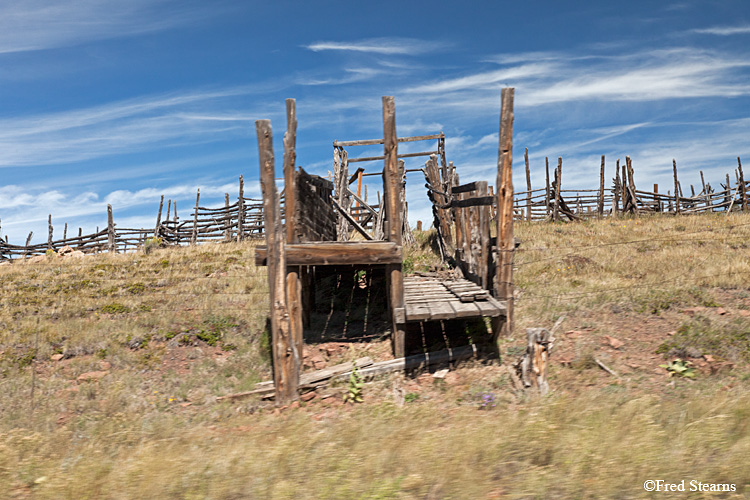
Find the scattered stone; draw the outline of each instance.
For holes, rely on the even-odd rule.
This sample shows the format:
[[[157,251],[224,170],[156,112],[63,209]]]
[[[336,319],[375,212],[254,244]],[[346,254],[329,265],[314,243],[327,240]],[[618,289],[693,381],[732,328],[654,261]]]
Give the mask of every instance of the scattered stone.
[[[703,307],[690,307],[692,308],[687,308],[682,310],[683,314],[688,314],[689,316],[693,316],[698,312],[705,310],[705,308]]]
[[[421,385],[428,384],[433,382],[433,379],[432,374],[428,373],[423,373],[417,377],[417,381],[419,385]]]
[[[79,250],[75,250],[68,255],[69,258],[74,258],[78,259],[83,258],[87,255],[85,253]]]
[[[705,354],[703,357],[707,362],[711,363],[715,361],[715,357],[709,354]]]
[[[749,317],[750,315],[750,310],[737,310],[737,314],[744,317]]]
[[[180,403],[179,406],[184,408],[187,407],[191,406],[194,403],[190,402],[183,402],[185,403]]]
[[[77,377],[77,382],[79,383],[94,380],[99,380],[110,373],[107,371],[94,371],[88,372],[82,374]]]
[[[39,255],[32,257],[26,261],[30,264],[45,262],[47,261],[47,259],[46,255]]]
[[[719,307],[715,309],[716,314],[721,315],[725,315],[727,314],[727,310],[721,307]]]
[[[56,353],[58,354],[55,354],[50,357],[51,361],[59,361],[63,359],[64,355],[60,353]]]
[[[604,336],[605,344],[606,344],[615,349],[619,349],[625,345],[624,342],[616,338],[609,336]]]
[[[99,363],[100,365],[101,370],[105,371],[110,370],[111,366],[111,363],[107,361],[102,361]]]
[[[444,380],[446,376],[450,371],[450,370],[446,368],[437,371],[432,374],[433,379],[438,380]]]
[[[64,247],[59,250],[58,255],[60,255],[62,257],[63,257],[73,252],[74,251],[69,245],[65,245]]]
[[[585,333],[579,330],[570,330],[564,333],[564,334],[567,338],[571,339],[575,339],[580,337]]]
[[[310,391],[301,395],[300,398],[303,402],[308,402],[316,398],[318,394],[314,391]]]

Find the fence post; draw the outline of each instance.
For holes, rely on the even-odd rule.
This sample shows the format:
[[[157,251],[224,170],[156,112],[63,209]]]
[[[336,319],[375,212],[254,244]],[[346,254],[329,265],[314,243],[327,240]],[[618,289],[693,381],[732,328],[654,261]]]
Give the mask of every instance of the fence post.
[[[283,141],[284,147],[283,170],[285,181],[285,202],[286,244],[298,243],[296,227],[296,196],[297,192],[296,179],[296,131],[297,127],[296,108],[296,101],[292,99],[286,99],[287,129]],[[303,320],[301,275],[303,271],[300,266],[286,266],[286,285],[287,303],[290,320],[290,337],[293,350],[294,372],[299,373],[303,350]]]
[[[161,218],[163,206],[164,195],[161,195],[161,196],[157,217],[157,219],[154,231],[154,236],[155,238],[159,236],[160,229],[161,225]]]
[[[747,198],[746,189],[742,167],[740,158],[738,155],[737,159],[738,163],[739,177],[740,191],[742,203],[741,208],[744,212],[747,208]]]
[[[548,157],[545,157],[546,175],[546,183],[545,206],[545,217],[549,219],[550,211],[550,201],[551,196],[550,189],[550,179],[549,164]]]
[[[387,220],[386,232],[387,240],[401,246],[403,238],[401,212],[401,192],[403,188],[402,179],[400,175],[397,154],[397,136],[396,127],[395,104],[393,96],[382,96],[384,139],[384,167],[383,174],[384,194],[383,207]],[[402,264],[386,264],[386,277],[389,294],[389,303],[392,320],[392,346],[395,357],[403,357],[405,353],[405,331],[402,316],[404,305],[404,292]]]
[[[198,189],[197,192],[195,210],[194,215],[193,228],[191,238],[190,245],[195,245],[197,241],[197,231],[198,215],[199,207],[200,189]]]
[[[556,170],[555,181],[555,200],[553,218],[556,223],[559,219],[560,203],[561,195],[560,191],[561,187],[562,158],[558,156],[558,165]]]
[[[604,194],[605,172],[605,155],[602,155],[601,159],[600,178],[600,184],[598,200],[598,216],[600,219],[603,218],[604,210]]]
[[[675,190],[675,213],[678,214],[680,213],[679,186],[678,181],[676,161],[677,160],[673,159],[673,171]]]
[[[52,249],[53,233],[52,218],[51,214],[49,214],[48,219],[48,249]]]
[[[243,176],[240,174],[239,181],[238,210],[238,221],[237,238],[237,242],[244,240],[244,183]]]
[[[113,213],[111,204],[107,204],[108,222],[107,228],[108,238],[108,252],[112,253],[116,253],[116,238],[114,225],[113,218]]]
[[[267,261],[269,282],[270,314],[272,342],[273,375],[275,388],[276,406],[287,405],[298,397],[297,391],[299,378],[294,347],[290,337],[290,317],[288,312],[286,292],[286,260],[284,240],[281,223],[279,195],[275,183],[275,174],[271,124],[269,120],[257,120],[256,125],[260,163],[261,185],[263,195],[265,232],[267,245]]]
[[[526,176],[527,192],[526,203],[527,207],[526,220],[531,222],[531,183],[529,163],[528,154],[528,148],[525,148],[524,155]]]
[[[493,339],[496,343],[500,334],[507,338],[513,331],[513,311],[514,307],[513,274],[513,258],[515,247],[513,232],[513,193],[512,170],[513,123],[514,115],[513,108],[514,88],[504,88],[501,92],[501,104],[497,182],[497,205],[498,209],[497,226],[497,239],[498,261],[495,288],[496,297],[505,301],[507,310],[505,318],[499,317],[492,321]],[[559,176],[556,195],[559,196]]]

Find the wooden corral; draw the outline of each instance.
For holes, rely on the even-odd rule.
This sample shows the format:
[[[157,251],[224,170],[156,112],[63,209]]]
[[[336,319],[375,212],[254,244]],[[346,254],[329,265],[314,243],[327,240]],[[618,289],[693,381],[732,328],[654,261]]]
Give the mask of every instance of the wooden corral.
[[[268,265],[271,302],[272,349],[276,403],[282,405],[297,398],[304,322],[313,304],[316,275],[336,268],[381,270],[385,277],[393,354],[398,359],[406,356],[407,324],[473,318],[493,318],[493,338],[508,328],[512,302],[512,270],[513,234],[511,166],[513,89],[504,89],[503,93],[498,170],[497,202],[489,195],[486,181],[458,186],[455,170],[446,163],[443,134],[397,138],[394,98],[383,97],[383,140],[334,142],[334,182],[294,169],[294,138],[296,123],[293,100],[287,100],[288,126],[285,136],[284,174],[286,199],[286,235],[281,230],[279,196],[276,188],[270,123],[264,120],[256,122],[258,136],[267,246],[256,249],[256,265]],[[461,274],[423,274],[405,277],[403,273],[403,249],[408,228],[404,190],[406,171],[401,157],[429,156],[428,164],[423,171],[428,181],[429,194],[435,205],[435,222],[443,249],[454,248],[450,233],[451,221],[457,220],[456,233],[463,245],[455,253]],[[349,189],[349,185],[370,174],[359,168],[355,176],[349,176],[348,163],[382,160],[383,197],[377,210]],[[438,139],[437,150],[399,155],[398,143]],[[383,144],[383,156],[350,159],[345,147]],[[490,206],[498,206],[498,240],[493,251],[490,234]],[[352,212],[352,199],[364,208],[364,216]],[[352,228],[364,239],[348,242]]]

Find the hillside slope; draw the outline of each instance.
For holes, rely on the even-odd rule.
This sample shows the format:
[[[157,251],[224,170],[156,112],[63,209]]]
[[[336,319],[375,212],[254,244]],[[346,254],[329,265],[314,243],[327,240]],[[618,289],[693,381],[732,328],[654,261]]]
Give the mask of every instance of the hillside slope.
[[[365,384],[363,405],[343,404],[346,383],[313,394],[312,399],[279,411],[259,398],[217,402],[216,396],[243,391],[270,377],[264,324],[268,307],[265,269],[253,267],[253,243],[156,250],[148,254],[102,255],[75,260],[51,257],[44,263],[0,267],[0,497],[19,498],[651,498],[642,486],[647,479],[735,484],[722,498],[750,495],[750,395],[750,216],[724,215],[591,221],[578,224],[518,224],[516,334],[501,341],[501,356],[510,363],[523,351],[525,327],[549,326],[565,315],[551,359],[549,396],[513,392],[505,366],[487,361],[464,364],[444,378],[389,376]],[[366,341],[310,344],[306,352],[308,369],[368,355],[377,359],[388,357],[388,339],[371,325]],[[695,378],[673,376],[662,366],[678,358],[690,363]],[[412,249],[407,261],[416,271],[433,263],[425,248]],[[596,360],[617,374],[604,372]]]

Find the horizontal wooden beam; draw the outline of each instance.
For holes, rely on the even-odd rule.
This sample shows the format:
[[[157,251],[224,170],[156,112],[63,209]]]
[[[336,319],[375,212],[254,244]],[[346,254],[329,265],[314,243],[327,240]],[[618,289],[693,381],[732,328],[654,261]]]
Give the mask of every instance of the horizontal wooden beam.
[[[347,242],[313,242],[285,245],[287,265],[360,265],[383,264],[400,264],[402,260],[402,247],[391,242],[385,241],[351,241]],[[255,252],[255,266],[266,266],[267,249],[265,246],[257,246]]]
[[[424,156],[428,156],[435,155],[439,153],[439,151],[428,151],[426,152],[411,153],[399,154],[396,156],[399,158],[406,158]],[[370,161],[382,160],[385,158],[382,154],[381,156],[368,157],[356,158],[349,158],[348,162],[351,164],[352,163]]]
[[[372,139],[370,140],[340,141],[334,141],[334,147],[361,146],[384,144],[384,139]],[[417,141],[439,139],[444,137],[444,134],[442,133],[419,136],[414,136],[397,138],[397,142],[412,142]]]

